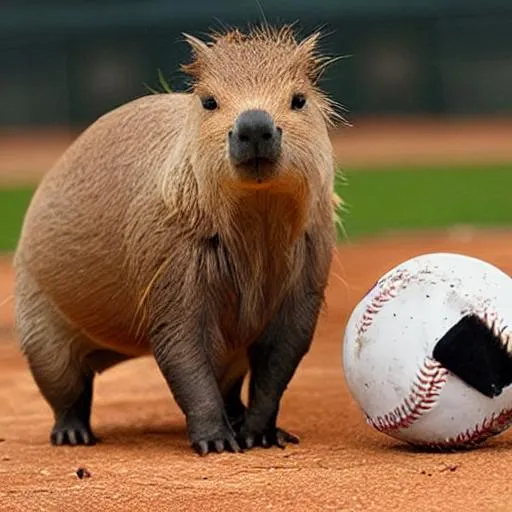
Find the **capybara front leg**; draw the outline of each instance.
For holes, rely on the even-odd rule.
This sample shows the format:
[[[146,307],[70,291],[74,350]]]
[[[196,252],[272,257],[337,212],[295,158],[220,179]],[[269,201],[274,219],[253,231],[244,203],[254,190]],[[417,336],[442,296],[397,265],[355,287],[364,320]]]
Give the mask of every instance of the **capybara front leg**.
[[[249,350],[249,355],[251,370],[251,379],[249,385],[249,405],[242,425],[238,433],[239,439],[243,448],[279,446],[283,447],[288,443],[298,443],[299,439],[276,426],[280,401],[300,362],[310,347],[322,298],[310,294],[302,300],[295,298],[286,301],[280,311],[260,338]]]
[[[152,338],[154,355],[159,366],[177,403],[186,416],[188,435],[193,448],[199,455],[205,455],[211,452],[240,451],[237,441],[228,420],[220,390],[211,363],[208,358],[200,334],[194,337],[193,333],[198,331],[192,329],[187,331],[193,335],[189,338],[176,340],[176,335],[165,325],[161,325],[155,332]],[[179,329],[183,333],[187,329]]]

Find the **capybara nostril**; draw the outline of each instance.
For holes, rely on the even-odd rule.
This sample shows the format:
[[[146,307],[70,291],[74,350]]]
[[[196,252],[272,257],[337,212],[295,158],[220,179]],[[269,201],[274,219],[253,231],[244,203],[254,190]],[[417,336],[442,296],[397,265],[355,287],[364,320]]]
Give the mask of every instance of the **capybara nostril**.
[[[253,109],[242,112],[236,121],[232,131],[233,135],[229,137],[230,155],[233,161],[237,165],[247,163],[251,161],[260,160],[266,161],[272,163],[276,162],[280,155],[281,149],[281,130],[277,128],[270,114],[263,110]]]

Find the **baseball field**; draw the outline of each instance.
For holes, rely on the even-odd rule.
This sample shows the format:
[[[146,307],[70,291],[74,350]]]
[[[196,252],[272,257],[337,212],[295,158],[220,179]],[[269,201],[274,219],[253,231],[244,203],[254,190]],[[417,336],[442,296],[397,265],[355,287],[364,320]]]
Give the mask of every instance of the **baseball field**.
[[[405,259],[430,251],[455,251],[485,259],[512,275],[512,121],[440,122],[416,121],[361,122],[332,136],[345,179],[336,186],[345,203],[344,220],[327,293],[327,306],[320,319],[312,349],[303,361],[284,397],[278,424],[301,437],[301,444],[283,449],[257,449],[241,454],[222,454],[200,458],[189,448],[183,418],[154,362],[149,358],[126,362],[98,377],[93,407],[93,427],[103,442],[94,447],[51,447],[47,439],[53,420],[16,346],[12,328],[12,294],[13,276],[10,261],[25,210],[38,180],[74,136],[61,133],[8,134],[0,137],[0,316],[0,511],[221,511],[304,510],[433,512],[438,511],[512,512],[512,431],[503,433],[471,451],[444,453],[419,451],[371,429],[343,382],[341,353],[344,326],[356,302],[382,273]]]

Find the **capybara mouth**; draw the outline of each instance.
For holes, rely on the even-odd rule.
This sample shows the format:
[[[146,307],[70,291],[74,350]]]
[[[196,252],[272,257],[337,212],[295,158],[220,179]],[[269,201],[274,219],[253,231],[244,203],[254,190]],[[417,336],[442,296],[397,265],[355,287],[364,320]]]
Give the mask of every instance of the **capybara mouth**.
[[[244,181],[252,181],[256,183],[262,183],[267,181],[276,175],[276,163],[265,158],[255,157],[237,165],[236,164],[237,169]]]

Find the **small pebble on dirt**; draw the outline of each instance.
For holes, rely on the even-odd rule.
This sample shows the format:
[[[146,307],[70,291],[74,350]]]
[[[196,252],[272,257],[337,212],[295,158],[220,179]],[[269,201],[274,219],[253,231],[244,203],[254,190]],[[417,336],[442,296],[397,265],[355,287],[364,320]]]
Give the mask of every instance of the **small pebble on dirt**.
[[[0,460],[3,461],[9,461],[11,460],[9,456],[2,456]]]
[[[85,468],[81,467],[76,470],[76,474],[79,479],[82,479],[91,477],[91,473]]]
[[[5,438],[0,437],[0,443],[5,442]]]
[[[440,472],[444,472],[448,471],[452,472],[456,471],[459,467],[459,465],[457,464],[446,464],[448,465],[444,465],[440,470]]]

